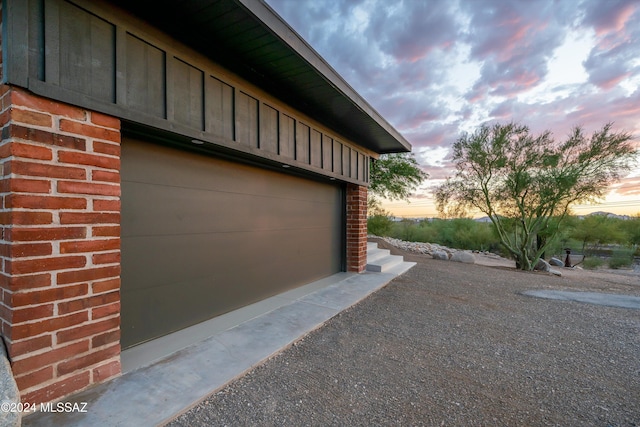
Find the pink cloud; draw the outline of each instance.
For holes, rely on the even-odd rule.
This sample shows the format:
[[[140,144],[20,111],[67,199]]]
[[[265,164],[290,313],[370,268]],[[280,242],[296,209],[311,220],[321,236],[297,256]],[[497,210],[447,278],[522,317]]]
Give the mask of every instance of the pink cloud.
[[[593,26],[598,36],[603,36],[611,31],[621,32],[638,7],[638,2],[628,0],[619,2],[612,1],[600,2],[596,3],[596,7],[592,9],[591,14],[587,19]]]
[[[623,196],[631,196],[640,195],[640,178],[635,177],[629,178],[628,177],[620,180],[617,184],[612,187],[613,193]]]

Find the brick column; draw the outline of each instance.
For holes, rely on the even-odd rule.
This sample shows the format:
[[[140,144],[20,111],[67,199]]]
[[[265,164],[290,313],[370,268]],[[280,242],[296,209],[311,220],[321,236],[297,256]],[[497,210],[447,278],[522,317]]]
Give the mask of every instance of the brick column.
[[[366,267],[367,249],[367,188],[354,184],[347,184],[346,195],[346,211],[347,217],[346,221],[347,235],[346,244],[347,242],[347,271],[360,273],[364,271]]]
[[[2,139],[0,146],[0,182],[2,239],[0,245],[2,268],[0,275],[0,311],[1,333],[6,343],[14,374],[23,402],[35,403],[55,400],[120,374],[120,123],[118,119],[36,96],[23,89],[2,85],[0,90]]]

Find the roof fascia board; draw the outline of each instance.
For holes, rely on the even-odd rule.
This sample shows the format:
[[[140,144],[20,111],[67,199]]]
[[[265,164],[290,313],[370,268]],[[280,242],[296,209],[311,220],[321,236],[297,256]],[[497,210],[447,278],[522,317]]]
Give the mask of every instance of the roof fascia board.
[[[363,98],[312,48],[293,28],[288,25],[284,19],[262,0],[235,0],[240,4],[260,21],[297,54],[313,67],[333,88],[344,96],[361,111],[374,119],[380,126],[397,140],[407,151],[411,151],[411,144],[390,124]]]

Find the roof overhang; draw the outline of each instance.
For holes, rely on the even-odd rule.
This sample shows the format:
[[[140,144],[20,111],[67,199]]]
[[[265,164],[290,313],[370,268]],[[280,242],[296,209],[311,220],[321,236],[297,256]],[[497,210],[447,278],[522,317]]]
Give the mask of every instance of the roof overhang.
[[[411,144],[368,103],[306,42],[272,9],[262,0],[114,0],[117,5],[153,25],[177,40],[192,48],[307,115],[324,124],[355,143],[379,154],[411,151]]]

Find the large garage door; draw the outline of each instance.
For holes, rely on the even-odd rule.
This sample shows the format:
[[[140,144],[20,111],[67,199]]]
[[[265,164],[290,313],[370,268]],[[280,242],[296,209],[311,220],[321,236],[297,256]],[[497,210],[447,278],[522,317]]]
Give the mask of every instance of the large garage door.
[[[121,344],[126,348],[189,326],[281,292],[338,272],[341,268],[342,204],[342,187],[141,141],[126,138],[122,145],[122,335]]]

